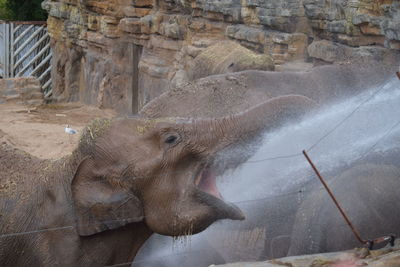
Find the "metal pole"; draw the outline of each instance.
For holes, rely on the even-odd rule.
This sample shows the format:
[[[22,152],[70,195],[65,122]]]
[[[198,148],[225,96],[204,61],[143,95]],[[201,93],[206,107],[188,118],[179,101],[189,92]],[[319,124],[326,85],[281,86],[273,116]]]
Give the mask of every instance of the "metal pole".
[[[9,78],[9,53],[10,49],[9,44],[9,23],[5,23],[4,26],[4,74],[5,78]]]
[[[5,27],[5,23],[2,23],[1,26],[2,39],[2,43],[1,45],[3,46],[2,57],[2,63],[1,61],[3,73],[3,78],[6,78],[6,38]]]
[[[12,23],[10,23],[10,32],[11,36],[10,41],[11,42],[10,47],[11,52],[10,57],[10,77],[13,78],[14,76],[14,24]]]
[[[370,241],[363,240],[360,235],[351,222],[338,202],[330,189],[315,166],[309,157],[305,150],[303,150],[303,153],[309,163],[325,188],[336,206],[352,231],[358,241],[363,244],[368,244],[369,242]]]

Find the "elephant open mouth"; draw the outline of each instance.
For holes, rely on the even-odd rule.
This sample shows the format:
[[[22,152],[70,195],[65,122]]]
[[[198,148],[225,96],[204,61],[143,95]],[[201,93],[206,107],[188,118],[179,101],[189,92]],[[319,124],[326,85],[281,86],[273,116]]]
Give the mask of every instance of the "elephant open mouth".
[[[216,175],[211,166],[207,166],[203,168],[202,168],[196,178],[195,181],[196,186],[201,190],[213,196],[222,200],[223,200],[223,198],[218,189],[216,183]]]
[[[221,218],[228,218],[234,220],[244,220],[245,217],[242,211],[234,204],[225,202],[222,196],[217,187],[216,180],[217,175],[217,171],[213,169],[212,164],[205,164],[200,167],[198,172],[195,178],[195,184],[200,191],[204,193],[201,198],[204,203],[216,209],[221,216]]]

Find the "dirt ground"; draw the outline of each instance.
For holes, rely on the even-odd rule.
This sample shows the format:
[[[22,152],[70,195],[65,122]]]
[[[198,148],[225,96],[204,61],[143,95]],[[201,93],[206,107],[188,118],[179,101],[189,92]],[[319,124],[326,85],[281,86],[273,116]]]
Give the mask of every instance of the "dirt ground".
[[[71,153],[78,143],[80,133],[87,123],[95,118],[110,118],[116,115],[114,111],[110,110],[102,110],[91,106],[87,106],[77,103],[43,105],[33,108],[21,104],[7,103],[5,104],[0,104],[0,142],[6,142],[37,157],[44,159],[56,159]],[[65,133],[65,126],[68,125],[72,128],[78,130],[78,134],[72,135]]]

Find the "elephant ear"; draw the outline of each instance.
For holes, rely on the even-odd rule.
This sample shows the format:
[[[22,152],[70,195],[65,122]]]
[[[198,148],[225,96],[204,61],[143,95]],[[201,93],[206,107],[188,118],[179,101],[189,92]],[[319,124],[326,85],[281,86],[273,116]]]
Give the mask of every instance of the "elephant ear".
[[[139,199],[129,191],[117,185],[110,184],[106,177],[113,174],[110,168],[98,168],[92,158],[88,157],[83,160],[78,167],[72,182],[72,195],[78,234],[82,236],[87,236],[108,230],[119,228],[127,224],[143,220],[143,210],[142,205]]]

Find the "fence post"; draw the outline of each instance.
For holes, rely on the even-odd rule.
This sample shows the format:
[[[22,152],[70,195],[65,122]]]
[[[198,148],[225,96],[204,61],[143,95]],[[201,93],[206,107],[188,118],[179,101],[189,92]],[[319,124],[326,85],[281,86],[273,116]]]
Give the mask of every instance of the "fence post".
[[[10,59],[10,77],[14,77],[14,23],[11,22],[10,25]]]
[[[8,22],[7,22],[3,24],[4,26],[4,78],[9,78],[9,48],[9,26]]]

